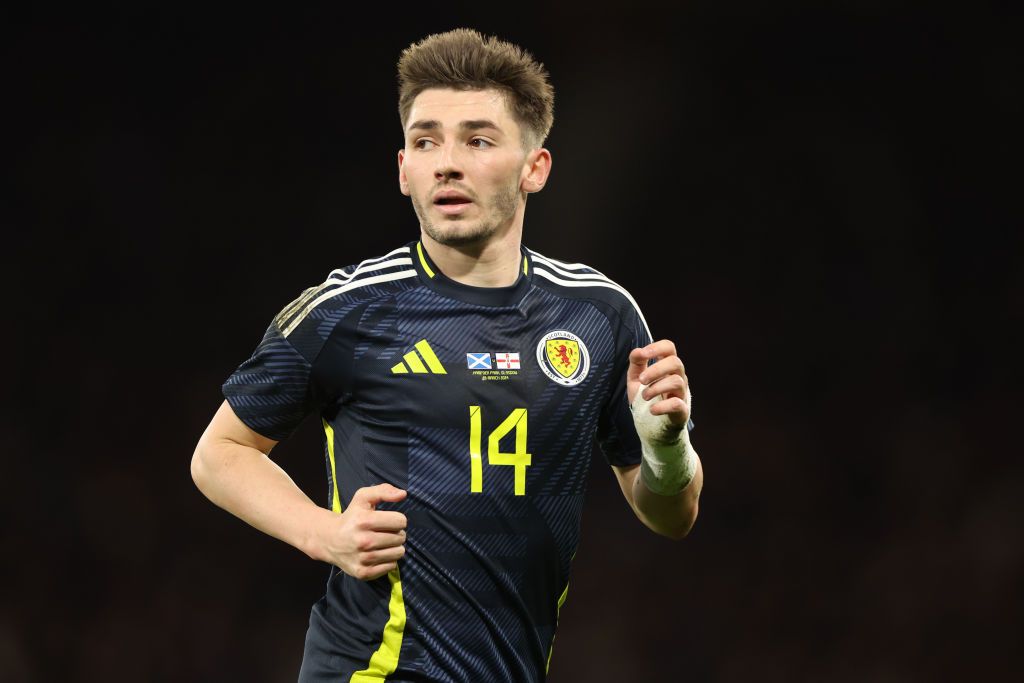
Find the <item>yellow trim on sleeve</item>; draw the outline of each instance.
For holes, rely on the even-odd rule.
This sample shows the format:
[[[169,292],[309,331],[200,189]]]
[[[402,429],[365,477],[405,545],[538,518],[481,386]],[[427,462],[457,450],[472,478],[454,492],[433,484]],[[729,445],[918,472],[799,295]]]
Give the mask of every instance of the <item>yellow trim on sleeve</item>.
[[[336,513],[341,513],[342,511],[337,482],[334,443],[334,432],[332,427],[326,420],[322,420],[325,431],[328,452],[331,472],[332,488],[332,511]]]
[[[423,268],[426,273],[430,278],[434,278],[435,274],[428,264],[424,255],[422,247],[421,242],[417,242],[416,248],[419,259]]]
[[[399,569],[397,568],[387,573],[391,586],[391,593],[389,603],[389,619],[384,628],[381,644],[371,657],[366,669],[353,673],[349,683],[379,683],[385,681],[386,677],[396,671],[406,623],[406,615]]]

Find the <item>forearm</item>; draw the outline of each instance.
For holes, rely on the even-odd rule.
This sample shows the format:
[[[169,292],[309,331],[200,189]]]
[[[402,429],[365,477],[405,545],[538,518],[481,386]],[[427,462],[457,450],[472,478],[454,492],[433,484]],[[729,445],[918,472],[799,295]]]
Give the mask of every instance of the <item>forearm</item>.
[[[703,473],[699,458],[694,450],[693,455],[696,460],[696,470],[689,484],[675,495],[661,495],[652,491],[643,480],[639,466],[634,469],[631,490],[634,510],[641,521],[653,531],[673,539],[680,539],[687,535],[697,518],[700,495],[703,483]]]
[[[672,399],[688,410],[673,422],[661,409],[660,414],[654,414],[652,405],[669,403],[657,395],[644,399],[643,392],[647,388],[641,385],[631,406],[632,414],[641,446],[641,464],[634,470],[630,488],[632,505],[639,518],[650,528],[660,534],[676,539],[684,537],[692,527],[697,515],[699,497],[703,482],[703,474],[700,459],[690,440],[688,426],[689,405],[677,398]],[[682,381],[677,374],[671,381]]]
[[[317,531],[333,513],[315,504],[294,482],[287,473],[266,455],[255,448],[224,439],[203,437],[200,441],[192,460],[191,470],[194,481],[201,492],[215,504],[260,530],[293,546],[315,559],[320,559],[321,551]]]

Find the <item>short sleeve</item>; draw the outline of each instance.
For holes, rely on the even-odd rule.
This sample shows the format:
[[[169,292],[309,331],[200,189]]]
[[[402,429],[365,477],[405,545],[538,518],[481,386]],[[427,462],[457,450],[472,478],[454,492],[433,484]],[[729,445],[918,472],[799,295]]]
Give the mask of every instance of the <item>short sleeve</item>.
[[[616,343],[616,356],[610,393],[599,418],[596,437],[607,462],[614,466],[630,466],[639,464],[641,460],[640,442],[633,421],[626,390],[626,379],[629,363],[629,354],[635,348],[646,346],[653,341],[645,322],[635,307],[630,305],[623,317]],[[692,419],[687,426],[689,430],[693,429]]]
[[[631,466],[641,463],[640,442],[633,423],[626,391],[626,376],[629,364],[629,355],[632,349],[651,343],[651,337],[645,323],[634,306],[627,306],[620,323],[615,345],[615,359],[611,392],[606,401],[599,419],[596,437],[607,462],[614,466]]]
[[[311,364],[284,335],[276,320],[270,326],[252,356],[238,367],[222,386],[223,395],[238,417],[253,430],[268,438],[278,441],[285,440],[314,408],[311,387]]]

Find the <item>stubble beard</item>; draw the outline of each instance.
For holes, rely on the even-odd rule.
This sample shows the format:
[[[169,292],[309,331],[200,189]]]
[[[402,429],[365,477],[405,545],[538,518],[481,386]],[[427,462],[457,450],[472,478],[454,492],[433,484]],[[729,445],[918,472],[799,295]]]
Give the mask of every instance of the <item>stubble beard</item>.
[[[457,248],[485,244],[505,225],[513,219],[518,205],[519,192],[518,183],[508,185],[505,191],[498,192],[489,207],[484,207],[484,214],[475,225],[467,225],[465,219],[457,218],[446,220],[441,225],[433,223],[425,207],[413,196],[412,201],[414,210],[424,231],[431,239],[440,244]]]

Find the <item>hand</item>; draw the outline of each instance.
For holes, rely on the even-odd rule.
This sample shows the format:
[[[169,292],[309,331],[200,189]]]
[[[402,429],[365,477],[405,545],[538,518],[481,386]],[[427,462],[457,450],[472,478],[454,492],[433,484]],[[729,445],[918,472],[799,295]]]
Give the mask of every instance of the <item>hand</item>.
[[[651,405],[650,412],[654,415],[666,415],[673,426],[684,428],[690,417],[691,397],[683,363],[676,353],[675,345],[670,340],[659,340],[645,347],[634,349],[630,354],[630,363],[627,373],[627,397],[631,406],[643,384],[648,386],[643,391],[643,399],[648,400],[661,394],[662,398]],[[647,362],[652,359],[659,359],[649,367]]]
[[[375,510],[380,502],[398,502],[406,498],[407,492],[387,483],[358,489],[341,516],[331,513],[332,524],[327,528],[323,541],[325,560],[337,566],[347,574],[361,580],[371,580],[384,575],[397,567],[398,560],[404,556],[407,520],[405,515],[396,511]]]

